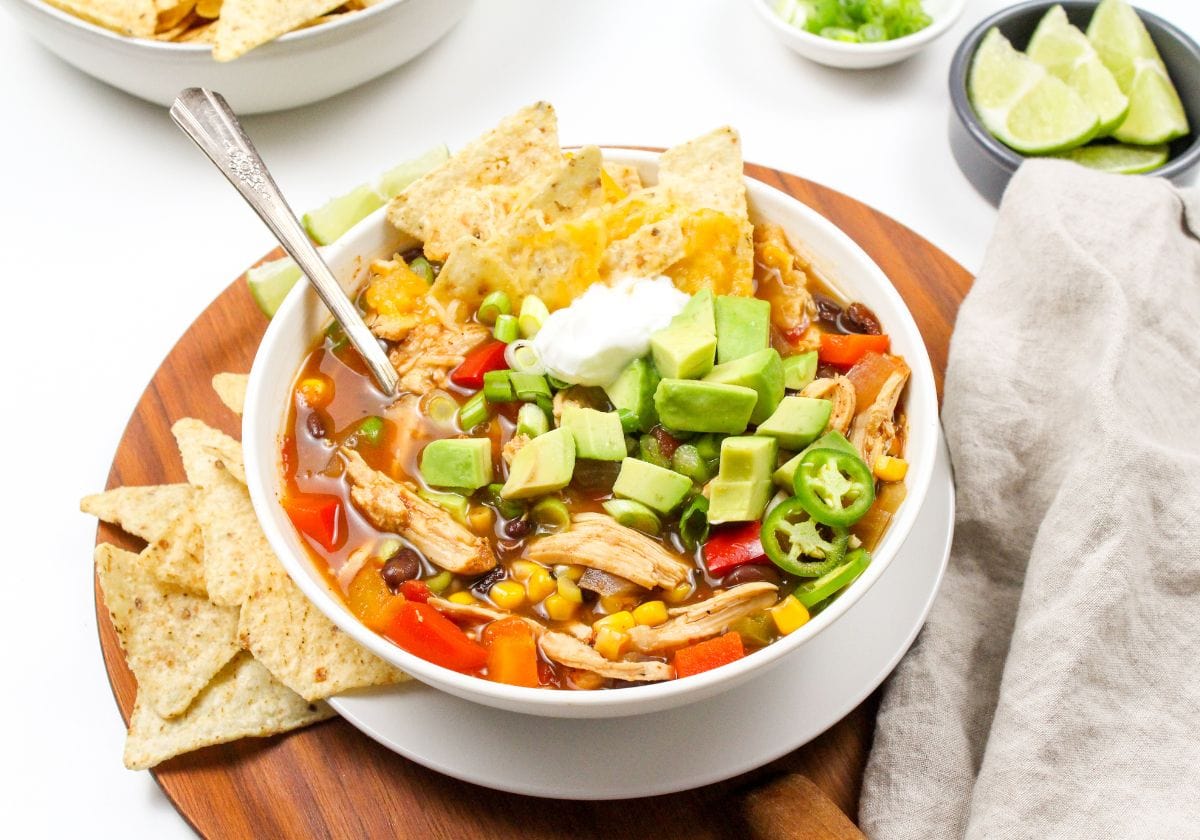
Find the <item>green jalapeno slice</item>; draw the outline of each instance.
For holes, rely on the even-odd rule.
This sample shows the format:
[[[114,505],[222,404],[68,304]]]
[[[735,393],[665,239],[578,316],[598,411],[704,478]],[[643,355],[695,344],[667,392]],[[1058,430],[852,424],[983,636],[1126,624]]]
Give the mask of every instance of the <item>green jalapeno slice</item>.
[[[794,575],[813,578],[820,577],[838,566],[846,554],[849,537],[847,529],[823,524],[815,520],[798,498],[794,497],[782,502],[770,511],[763,523],[760,539],[764,550],[771,561],[782,570]]]
[[[794,476],[795,496],[814,519],[823,524],[845,528],[851,526],[867,513],[874,501],[874,479],[870,469],[863,460],[856,455],[833,449],[815,449],[804,455],[797,467]]]

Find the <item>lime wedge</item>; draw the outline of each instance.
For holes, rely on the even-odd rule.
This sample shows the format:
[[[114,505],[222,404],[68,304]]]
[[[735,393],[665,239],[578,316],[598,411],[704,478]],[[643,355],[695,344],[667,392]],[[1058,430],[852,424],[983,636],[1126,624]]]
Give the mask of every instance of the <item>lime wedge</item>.
[[[1129,111],[1124,121],[1112,132],[1112,136],[1124,142],[1145,145],[1162,143],[1187,134],[1189,130],[1188,121],[1181,102],[1153,41],[1135,10],[1122,0],[1102,0],[1093,15],[1086,34],[1130,102]]]
[[[973,59],[968,86],[971,101],[983,125],[998,139],[1017,151],[1029,154],[1048,154],[1080,146],[1092,139],[1099,129],[1099,117],[1071,87],[1017,50],[995,27],[983,39]]]
[[[1152,146],[1139,146],[1116,143],[1105,143],[1085,146],[1060,153],[1055,157],[1060,157],[1100,171],[1118,174],[1137,174],[1151,171],[1165,164],[1169,156],[1168,146],[1164,144]]]
[[[273,316],[290,290],[302,275],[298,266],[288,257],[263,263],[245,272],[251,294],[262,312],[269,318]]]
[[[440,145],[425,152],[419,156],[396,166],[384,173],[377,181],[376,190],[387,199],[396,196],[413,182],[449,159],[449,151],[445,145]]]
[[[1062,6],[1056,4],[1042,17],[1026,49],[1028,57],[1045,67],[1050,73],[1068,84],[1100,118],[1099,134],[1107,135],[1125,119],[1130,103],[1084,33],[1070,23]]]
[[[319,208],[304,215],[303,222],[308,234],[317,244],[326,245],[336,240],[359,221],[383,205],[386,199],[369,185],[363,184],[348,193],[330,200]]]

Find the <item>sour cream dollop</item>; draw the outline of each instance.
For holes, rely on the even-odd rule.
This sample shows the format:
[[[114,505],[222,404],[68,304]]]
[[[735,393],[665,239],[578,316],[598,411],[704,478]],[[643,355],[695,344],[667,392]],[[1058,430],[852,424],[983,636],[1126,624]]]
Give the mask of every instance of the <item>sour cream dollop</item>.
[[[651,278],[622,277],[607,285],[595,283],[567,307],[551,313],[533,339],[533,347],[547,372],[558,379],[574,384],[600,386],[610,385],[629,363],[648,353],[651,334],[667,326],[688,302],[689,296],[675,287],[669,278],[660,276]]]

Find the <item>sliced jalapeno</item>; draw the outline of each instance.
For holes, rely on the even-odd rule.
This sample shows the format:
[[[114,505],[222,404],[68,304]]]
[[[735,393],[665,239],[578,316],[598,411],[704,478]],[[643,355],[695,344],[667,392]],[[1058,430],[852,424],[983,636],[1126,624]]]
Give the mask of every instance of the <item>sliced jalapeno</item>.
[[[870,469],[863,460],[856,455],[833,449],[815,449],[804,455],[797,467],[794,476],[795,496],[815,521],[831,526],[848,527],[866,515],[874,500],[874,479]]]
[[[842,562],[847,549],[849,534],[846,529],[817,522],[798,498],[793,497],[777,505],[764,520],[760,539],[768,558],[784,571],[797,576],[815,578],[823,575],[835,568]]]

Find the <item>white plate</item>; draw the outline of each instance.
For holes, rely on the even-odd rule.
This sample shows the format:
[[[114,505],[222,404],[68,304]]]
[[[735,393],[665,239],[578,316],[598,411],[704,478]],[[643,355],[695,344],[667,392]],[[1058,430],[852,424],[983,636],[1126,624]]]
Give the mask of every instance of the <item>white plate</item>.
[[[954,488],[945,442],[940,440],[927,499],[906,542],[878,582],[841,618],[772,671],[715,697],[679,708],[637,716],[603,719],[565,719],[519,714],[469,702],[414,681],[402,686],[333,698],[330,703],[350,723],[386,747],[429,768],[461,780],[512,793],[564,799],[618,799],[666,794],[714,783],[764,765],[817,737],[861,703],[895,667],[923,624],[939,586],[950,550],[954,515]]]

